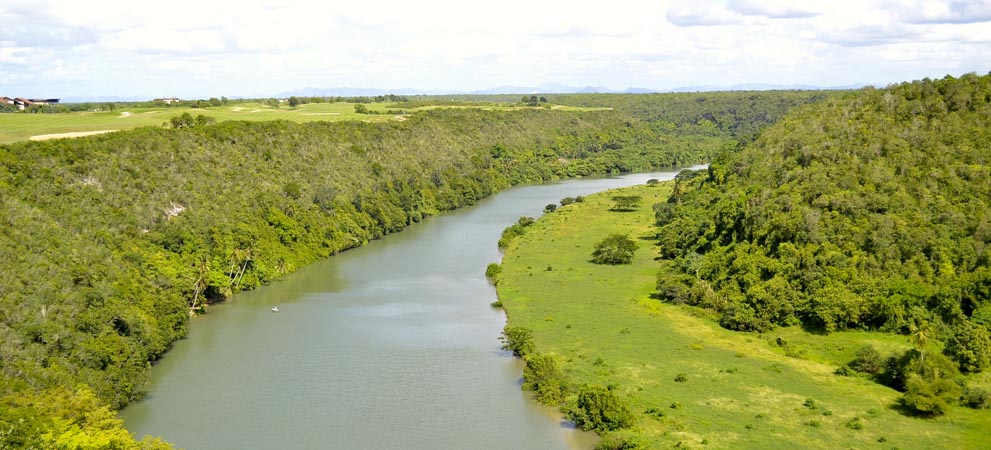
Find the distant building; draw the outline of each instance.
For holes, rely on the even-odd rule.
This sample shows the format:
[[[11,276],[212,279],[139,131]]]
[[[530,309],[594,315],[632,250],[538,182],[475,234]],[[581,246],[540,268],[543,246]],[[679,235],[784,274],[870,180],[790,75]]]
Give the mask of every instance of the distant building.
[[[13,104],[17,106],[21,110],[36,105],[47,105],[59,103],[59,99],[28,99],[20,97],[11,99],[7,97],[0,98],[0,103]]]
[[[162,102],[166,104],[179,103],[180,101],[181,100],[175,97],[170,97],[168,98],[157,98],[153,99],[153,102]]]

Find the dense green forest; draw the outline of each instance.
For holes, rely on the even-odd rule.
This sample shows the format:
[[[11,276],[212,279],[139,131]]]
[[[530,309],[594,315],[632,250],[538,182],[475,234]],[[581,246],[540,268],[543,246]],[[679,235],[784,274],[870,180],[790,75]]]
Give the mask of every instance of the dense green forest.
[[[315,260],[352,248],[436,213],[466,205],[509,185],[596,173],[635,171],[709,159],[728,139],[661,135],[626,115],[614,111],[574,112],[540,110],[496,111],[449,109],[411,115],[407,121],[383,123],[341,122],[229,122],[172,129],[151,127],[88,138],[18,143],[0,147],[0,299],[0,448],[130,448],[136,446],[112,411],[144,394],[149,366],[183,335],[190,315],[238,291],[253,288]],[[149,448],[167,445],[149,440],[139,445]]]
[[[658,296],[669,301],[700,306],[712,312],[727,329],[766,331],[778,325],[802,324],[806,329],[822,332],[847,329],[884,330],[911,336],[915,350],[885,360],[867,347],[850,370],[869,374],[878,381],[906,391],[905,405],[919,414],[938,415],[961,393],[951,372],[978,372],[991,365],[991,190],[991,77],[970,75],[904,83],[884,89],[868,88],[802,108],[768,129],[740,151],[723,153],[705,172],[680,174],[669,202],[655,206],[662,256]],[[986,407],[987,393],[973,393],[975,405]]]
[[[557,104],[586,107],[609,107],[633,116],[650,125],[658,132],[677,133],[688,133],[729,134],[738,138],[748,138],[766,126],[776,122],[794,107],[812,103],[840,95],[842,91],[734,91],[730,92],[672,93],[634,95],[600,94],[573,94],[548,96],[548,100]]]

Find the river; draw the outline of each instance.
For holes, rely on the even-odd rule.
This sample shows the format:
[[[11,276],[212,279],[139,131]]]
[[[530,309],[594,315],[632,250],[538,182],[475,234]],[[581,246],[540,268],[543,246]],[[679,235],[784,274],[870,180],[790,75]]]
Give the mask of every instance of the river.
[[[161,436],[178,447],[191,450],[252,449],[585,449],[595,446],[596,435],[575,430],[554,411],[534,403],[520,389],[522,365],[499,347],[498,337],[505,322],[504,312],[488,306],[497,296],[483,275],[487,264],[501,259],[496,244],[502,230],[521,216],[539,216],[544,206],[569,196],[586,195],[612,188],[645,183],[649,178],[668,180],[678,173],[674,171],[561,181],[509,189],[466,208],[434,217],[364,246],[306,267],[269,286],[235,295],[229,302],[212,306],[209,313],[192,321],[187,339],[180,340],[152,370],[149,395],[120,412],[127,428],[138,436]]]

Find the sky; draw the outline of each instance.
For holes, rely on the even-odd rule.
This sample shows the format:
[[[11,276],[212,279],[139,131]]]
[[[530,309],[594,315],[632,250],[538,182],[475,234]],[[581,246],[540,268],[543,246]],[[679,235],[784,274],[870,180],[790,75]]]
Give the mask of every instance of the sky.
[[[538,86],[545,83],[622,89],[636,87],[664,90],[687,86],[728,86],[751,83],[832,87],[870,84],[878,87],[902,81],[991,71],[991,0],[813,0],[569,1],[549,0],[450,1],[214,0],[1,0],[0,15],[0,97],[176,97],[185,98],[264,96],[306,87],[416,88],[468,91],[503,86]]]

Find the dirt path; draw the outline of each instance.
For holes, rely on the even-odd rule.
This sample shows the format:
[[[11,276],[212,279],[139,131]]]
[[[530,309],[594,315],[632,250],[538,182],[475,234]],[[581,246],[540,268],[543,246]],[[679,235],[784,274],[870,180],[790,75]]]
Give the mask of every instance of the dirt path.
[[[63,133],[59,133],[30,136],[29,140],[34,141],[38,141],[63,138],[70,138],[94,135],[118,131],[119,130],[100,130],[96,131],[75,132]]]

